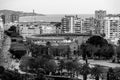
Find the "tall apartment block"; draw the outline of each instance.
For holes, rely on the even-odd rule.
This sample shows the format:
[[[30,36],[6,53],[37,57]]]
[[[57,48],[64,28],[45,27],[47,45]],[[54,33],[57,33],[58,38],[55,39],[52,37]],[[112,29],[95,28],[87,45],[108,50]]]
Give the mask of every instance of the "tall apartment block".
[[[4,24],[7,23],[18,21],[19,21],[19,15],[17,14],[2,14],[1,17],[3,21]]]
[[[106,11],[104,10],[96,10],[95,13],[95,18],[98,20],[103,20],[106,15]]]
[[[97,34],[104,33],[104,26],[105,22],[104,19],[106,15],[106,11],[104,10],[96,10],[95,13],[95,19],[97,20],[96,33]]]
[[[82,19],[81,19],[76,16],[64,16],[66,17],[62,18],[62,32],[65,33],[81,33],[82,31],[81,32],[82,28]]]
[[[63,33],[73,33],[74,21],[74,16],[64,16],[66,17],[62,18],[62,29]]]
[[[74,20],[74,25],[75,23],[74,28],[74,33],[82,33],[83,23],[83,19],[75,17],[77,18]]]
[[[0,15],[0,42],[2,42],[1,41],[4,37],[4,28],[3,21]],[[1,47],[1,43],[0,43],[0,47]]]
[[[95,22],[95,18],[91,17],[89,18],[85,18],[83,22],[82,33],[88,33],[86,34],[93,33],[94,35],[95,31],[95,26],[96,26]]]
[[[116,38],[120,38],[120,16],[118,15],[107,15],[105,18],[105,31],[106,37],[107,39],[111,39],[112,40]]]

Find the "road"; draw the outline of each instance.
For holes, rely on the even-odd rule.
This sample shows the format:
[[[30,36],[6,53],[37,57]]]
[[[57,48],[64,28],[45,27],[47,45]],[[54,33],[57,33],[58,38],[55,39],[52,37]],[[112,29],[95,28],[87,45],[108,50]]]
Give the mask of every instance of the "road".
[[[109,61],[101,60],[88,60],[88,64],[89,63],[92,65],[101,65],[102,66],[115,68],[116,67],[120,67],[120,64],[118,63],[110,63],[113,61],[107,60]],[[85,63],[85,61],[81,60],[78,61],[81,63]]]
[[[10,37],[6,36],[8,37],[6,37],[1,49],[0,58],[0,66],[4,66],[7,70],[8,69],[12,61],[12,59],[10,57],[11,55],[8,50],[9,50],[11,44],[11,40]]]

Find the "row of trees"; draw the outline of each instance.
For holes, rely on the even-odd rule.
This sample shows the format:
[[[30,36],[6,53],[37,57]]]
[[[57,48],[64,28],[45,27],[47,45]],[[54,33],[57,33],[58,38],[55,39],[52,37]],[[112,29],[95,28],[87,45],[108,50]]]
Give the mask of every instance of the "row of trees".
[[[90,65],[88,64],[83,64],[81,63],[77,60],[60,60],[59,59],[58,64],[54,61],[55,60],[49,59],[45,57],[40,57],[36,59],[33,59],[26,61],[27,60],[25,57],[25,61],[22,61],[20,67],[22,71],[23,69],[23,71],[37,74],[39,78],[44,78],[46,74],[47,75],[59,75],[64,76],[64,75],[68,76],[72,78],[77,77],[79,77],[79,75],[83,75],[83,80],[87,80],[87,75],[90,75],[91,73],[91,78],[92,76],[95,80],[99,80],[101,78],[107,78],[107,80],[119,80],[120,76],[119,74],[120,72],[120,68],[114,68],[116,69],[111,68],[108,70],[101,66],[97,65],[94,66],[96,67],[90,67]],[[66,70],[68,72],[63,72]],[[24,69],[21,68],[25,67],[24,68]],[[26,68],[29,67],[28,69]]]
[[[59,56],[63,56],[63,57],[67,56],[69,59],[70,53],[70,47],[67,45],[65,45],[61,46],[63,45],[59,46],[51,46],[51,43],[49,42],[46,43],[46,45],[39,45],[35,44],[30,41],[26,41],[28,42],[25,42],[25,44],[27,47],[29,51],[29,53],[30,51],[33,57],[39,56],[45,54],[51,55],[52,57]]]

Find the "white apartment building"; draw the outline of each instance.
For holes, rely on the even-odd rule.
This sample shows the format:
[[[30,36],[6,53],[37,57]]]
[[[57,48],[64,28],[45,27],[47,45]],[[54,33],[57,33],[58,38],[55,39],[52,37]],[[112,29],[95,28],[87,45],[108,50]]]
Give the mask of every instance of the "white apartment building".
[[[66,16],[63,18],[62,19],[62,29],[64,33],[74,33],[74,28],[73,30],[74,26],[74,16],[70,15],[71,16]]]
[[[106,39],[116,40],[114,39],[119,38],[120,38],[120,17],[116,15],[109,15],[105,17],[105,29]]]
[[[80,18],[78,18],[74,20],[74,33],[82,33],[83,24],[83,20]]]
[[[45,34],[49,34],[56,33],[56,27],[52,25],[41,25],[41,28],[42,32],[40,33]]]
[[[63,18],[62,19],[62,31],[65,33],[82,33],[83,21],[82,19],[77,17],[78,16],[69,15],[71,16],[66,16]]]
[[[0,40],[2,40],[4,36],[4,28],[2,19],[0,17]]]

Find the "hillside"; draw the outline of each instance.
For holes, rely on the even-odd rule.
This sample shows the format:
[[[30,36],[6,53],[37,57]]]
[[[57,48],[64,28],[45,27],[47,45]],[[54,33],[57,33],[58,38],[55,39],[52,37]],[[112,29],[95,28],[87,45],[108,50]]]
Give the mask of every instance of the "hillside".
[[[31,12],[27,12],[19,11],[7,10],[0,10],[0,14],[18,14],[20,16],[30,16],[34,15],[41,16],[45,16],[42,14],[34,13],[34,14]]]

